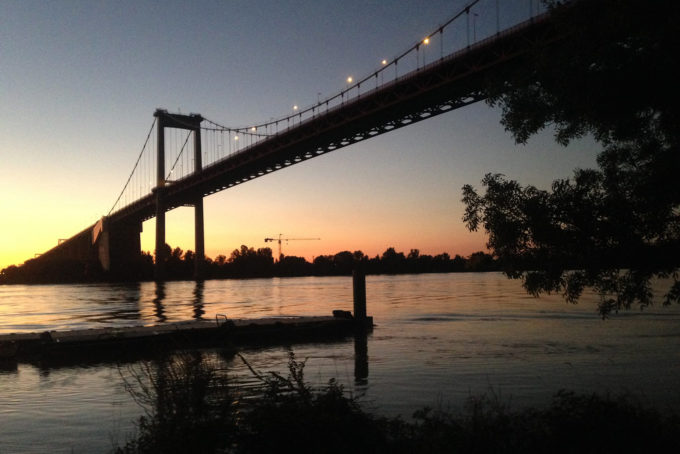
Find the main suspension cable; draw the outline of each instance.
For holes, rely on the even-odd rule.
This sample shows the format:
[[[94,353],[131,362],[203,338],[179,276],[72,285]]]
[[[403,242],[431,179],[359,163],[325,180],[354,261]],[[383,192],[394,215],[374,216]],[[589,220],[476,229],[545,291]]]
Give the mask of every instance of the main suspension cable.
[[[136,170],[150,138],[155,125],[156,125],[156,118],[154,118],[150,129],[148,133],[145,141],[141,151],[129,176],[125,184],[118,197],[111,208],[107,215],[108,216],[111,214],[120,200],[128,186]]]

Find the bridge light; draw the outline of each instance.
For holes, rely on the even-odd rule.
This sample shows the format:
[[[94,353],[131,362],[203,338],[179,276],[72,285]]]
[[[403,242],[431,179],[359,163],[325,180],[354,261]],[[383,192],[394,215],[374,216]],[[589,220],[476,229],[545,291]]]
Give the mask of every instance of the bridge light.
[[[297,106],[299,105],[294,105],[293,108],[294,111],[297,111],[299,107]]]
[[[347,83],[351,83],[353,82],[353,78],[354,77],[350,76],[348,77],[347,78]]]
[[[388,63],[386,59],[383,59],[381,63],[383,64],[381,65],[387,65],[387,63]]]
[[[428,43],[429,45],[430,40],[430,39],[431,38],[427,37],[423,40],[423,44],[427,45]]]
[[[251,131],[255,132],[257,128],[254,126],[251,128]]]
[[[239,136],[237,135],[235,135],[234,138],[235,141],[238,141],[239,140]]]

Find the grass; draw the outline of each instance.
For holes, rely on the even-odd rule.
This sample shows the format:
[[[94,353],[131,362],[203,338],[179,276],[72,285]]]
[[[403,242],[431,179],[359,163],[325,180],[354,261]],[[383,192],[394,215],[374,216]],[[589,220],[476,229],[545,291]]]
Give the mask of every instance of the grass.
[[[262,384],[261,393],[252,398],[239,400],[238,390],[231,386],[225,368],[204,358],[198,353],[185,353],[149,363],[143,363],[122,372],[128,390],[146,412],[138,421],[136,435],[115,453],[264,453],[287,451],[302,453],[535,453],[680,452],[680,421],[677,416],[662,415],[653,409],[645,408],[629,396],[582,395],[559,390],[548,407],[514,410],[492,394],[470,397],[461,413],[425,408],[417,411],[409,421],[370,414],[333,379],[320,389],[313,389],[304,379],[305,361],[299,361],[290,353],[287,377],[274,372],[263,373],[254,369],[243,359],[253,375]]]

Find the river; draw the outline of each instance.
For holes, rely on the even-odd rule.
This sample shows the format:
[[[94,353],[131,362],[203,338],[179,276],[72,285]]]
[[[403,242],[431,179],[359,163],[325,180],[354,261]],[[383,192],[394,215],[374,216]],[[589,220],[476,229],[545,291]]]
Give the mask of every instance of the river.
[[[290,347],[298,359],[307,358],[305,377],[316,385],[335,377],[370,410],[383,414],[409,416],[424,405],[459,410],[469,396],[489,392],[515,407],[547,404],[558,389],[605,393],[631,392],[645,404],[680,413],[680,308],[659,306],[622,312],[603,322],[597,315],[595,297],[586,295],[578,305],[567,304],[557,295],[534,298],[525,293],[519,283],[494,272],[367,277],[367,307],[377,326],[368,337],[368,377],[356,381],[354,341],[244,350],[245,357],[259,370],[284,370]],[[350,277],[307,277],[167,283],[19,286],[0,286],[0,332],[39,332],[48,330],[163,323],[198,318],[213,319],[220,313],[236,319],[283,315],[327,315],[334,309],[352,309],[352,285]],[[34,363],[4,364],[0,369],[0,453],[54,452],[75,453],[107,452],[133,435],[134,421],[143,413],[126,392],[116,364],[100,363],[57,365]],[[247,374],[239,359],[229,362],[235,376]]]

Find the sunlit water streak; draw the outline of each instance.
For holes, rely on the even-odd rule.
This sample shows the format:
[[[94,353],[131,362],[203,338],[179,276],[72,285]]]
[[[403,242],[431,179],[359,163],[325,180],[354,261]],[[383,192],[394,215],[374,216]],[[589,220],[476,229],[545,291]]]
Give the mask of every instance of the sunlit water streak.
[[[594,297],[587,297],[577,305],[566,304],[558,295],[536,299],[525,294],[518,283],[494,273],[367,277],[368,311],[378,325],[368,339],[369,375],[366,383],[354,382],[354,342],[300,345],[292,347],[299,359],[308,358],[305,377],[319,385],[334,377],[362,399],[366,407],[383,414],[407,416],[424,405],[459,408],[468,396],[492,391],[517,406],[546,404],[557,389],[565,388],[583,392],[634,392],[650,405],[680,411],[680,310],[676,307],[627,311],[602,322],[597,315]],[[119,285],[0,286],[0,332],[23,332],[96,327],[152,324],[197,318],[214,319],[218,313],[235,318],[280,315],[328,315],[333,308],[351,310],[351,279],[346,277],[209,281],[200,286],[192,282],[172,282],[160,287],[153,283]],[[105,452],[125,441],[141,411],[126,393],[116,366],[99,364],[52,368],[23,364],[0,368],[0,453],[27,452]],[[253,366],[262,371],[285,369],[288,347],[278,347],[244,352]],[[252,383],[239,359],[228,359],[233,375],[241,378],[244,387]]]

